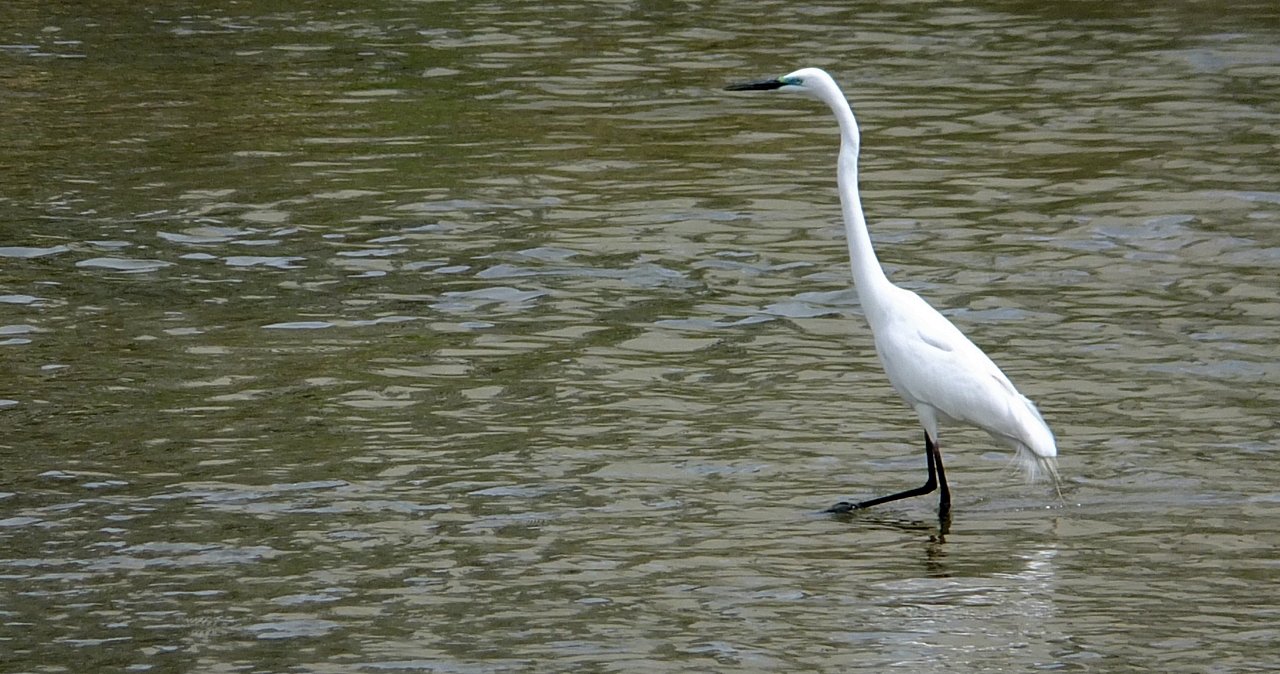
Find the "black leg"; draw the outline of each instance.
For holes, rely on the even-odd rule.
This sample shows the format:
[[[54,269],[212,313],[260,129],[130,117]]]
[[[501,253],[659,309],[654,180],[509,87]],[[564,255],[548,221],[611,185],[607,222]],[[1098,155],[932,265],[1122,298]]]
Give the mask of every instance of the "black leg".
[[[951,508],[949,488],[946,479],[940,449],[937,444],[931,443],[926,432],[926,444],[934,459],[940,491],[939,512],[939,518],[945,522],[949,522],[950,518],[950,506]]]
[[[941,483],[942,492],[940,504],[940,517],[945,518],[949,517],[950,503],[949,491],[943,471],[940,452],[926,431],[926,454],[928,473],[927,481],[923,486],[901,492],[856,503],[844,502],[837,503],[825,511],[831,513],[847,513],[858,509],[862,509],[889,502],[930,493],[936,489]]]

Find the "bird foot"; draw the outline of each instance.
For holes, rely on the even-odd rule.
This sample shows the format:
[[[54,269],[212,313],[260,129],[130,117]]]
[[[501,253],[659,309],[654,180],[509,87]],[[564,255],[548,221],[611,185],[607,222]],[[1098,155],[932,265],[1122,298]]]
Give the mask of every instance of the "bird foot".
[[[846,514],[860,508],[859,504],[842,501],[835,504],[823,512],[827,513],[838,514]]]

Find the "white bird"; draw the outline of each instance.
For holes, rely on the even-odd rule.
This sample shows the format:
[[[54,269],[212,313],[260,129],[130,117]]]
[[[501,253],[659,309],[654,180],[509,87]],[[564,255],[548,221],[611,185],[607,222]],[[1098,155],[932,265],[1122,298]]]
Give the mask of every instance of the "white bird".
[[[1055,437],[1032,402],[1019,393],[1002,371],[956,327],[917,294],[890,283],[879,264],[869,236],[859,194],[857,178],[860,134],[853,112],[837,83],[822,69],[804,68],[778,78],[726,86],[727,91],[777,90],[803,92],[827,104],[835,114],[842,135],[838,160],[838,183],[853,277],[865,316],[872,331],[877,354],[894,390],[915,410],[925,431],[928,478],[922,487],[864,501],[836,503],[827,512],[842,513],[908,497],[926,494],[940,488],[939,516],[949,519],[950,496],[938,443],[938,424],[960,422],[977,426],[1016,451],[1016,456],[1033,479],[1043,470],[1058,484]]]

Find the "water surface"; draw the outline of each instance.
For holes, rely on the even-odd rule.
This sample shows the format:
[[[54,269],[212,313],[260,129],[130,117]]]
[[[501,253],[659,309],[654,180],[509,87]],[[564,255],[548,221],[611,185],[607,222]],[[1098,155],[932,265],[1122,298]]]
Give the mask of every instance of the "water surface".
[[[1214,12],[1193,5],[888,2],[852,9],[809,3],[381,3],[374,7],[280,1],[85,8],[76,3],[16,2],[1,9],[5,123],[0,133],[0,343],[6,375],[0,390],[0,661],[7,671],[886,671],[1027,670],[1245,672],[1276,666],[1279,482],[1275,476],[1280,185],[1280,13],[1264,2]],[[797,97],[722,93],[725,83],[781,74],[806,64],[827,68],[845,87],[863,128],[862,188],[874,239],[889,277],[939,306],[1036,401],[1059,438],[1063,492],[1025,482],[983,432],[948,428],[942,439],[956,512],[948,532],[939,531],[932,497],[905,501],[843,519],[817,513],[835,501],[897,491],[924,479],[919,426],[882,375],[850,284],[834,183],[835,126],[825,108]]]

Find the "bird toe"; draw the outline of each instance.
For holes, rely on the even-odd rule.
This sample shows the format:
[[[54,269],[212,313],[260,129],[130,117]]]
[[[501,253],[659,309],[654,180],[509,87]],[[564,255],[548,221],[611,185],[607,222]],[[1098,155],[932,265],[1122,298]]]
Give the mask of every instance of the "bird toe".
[[[851,512],[854,510],[858,509],[858,504],[843,501],[835,504],[826,510],[825,512],[835,514],[843,514]]]

